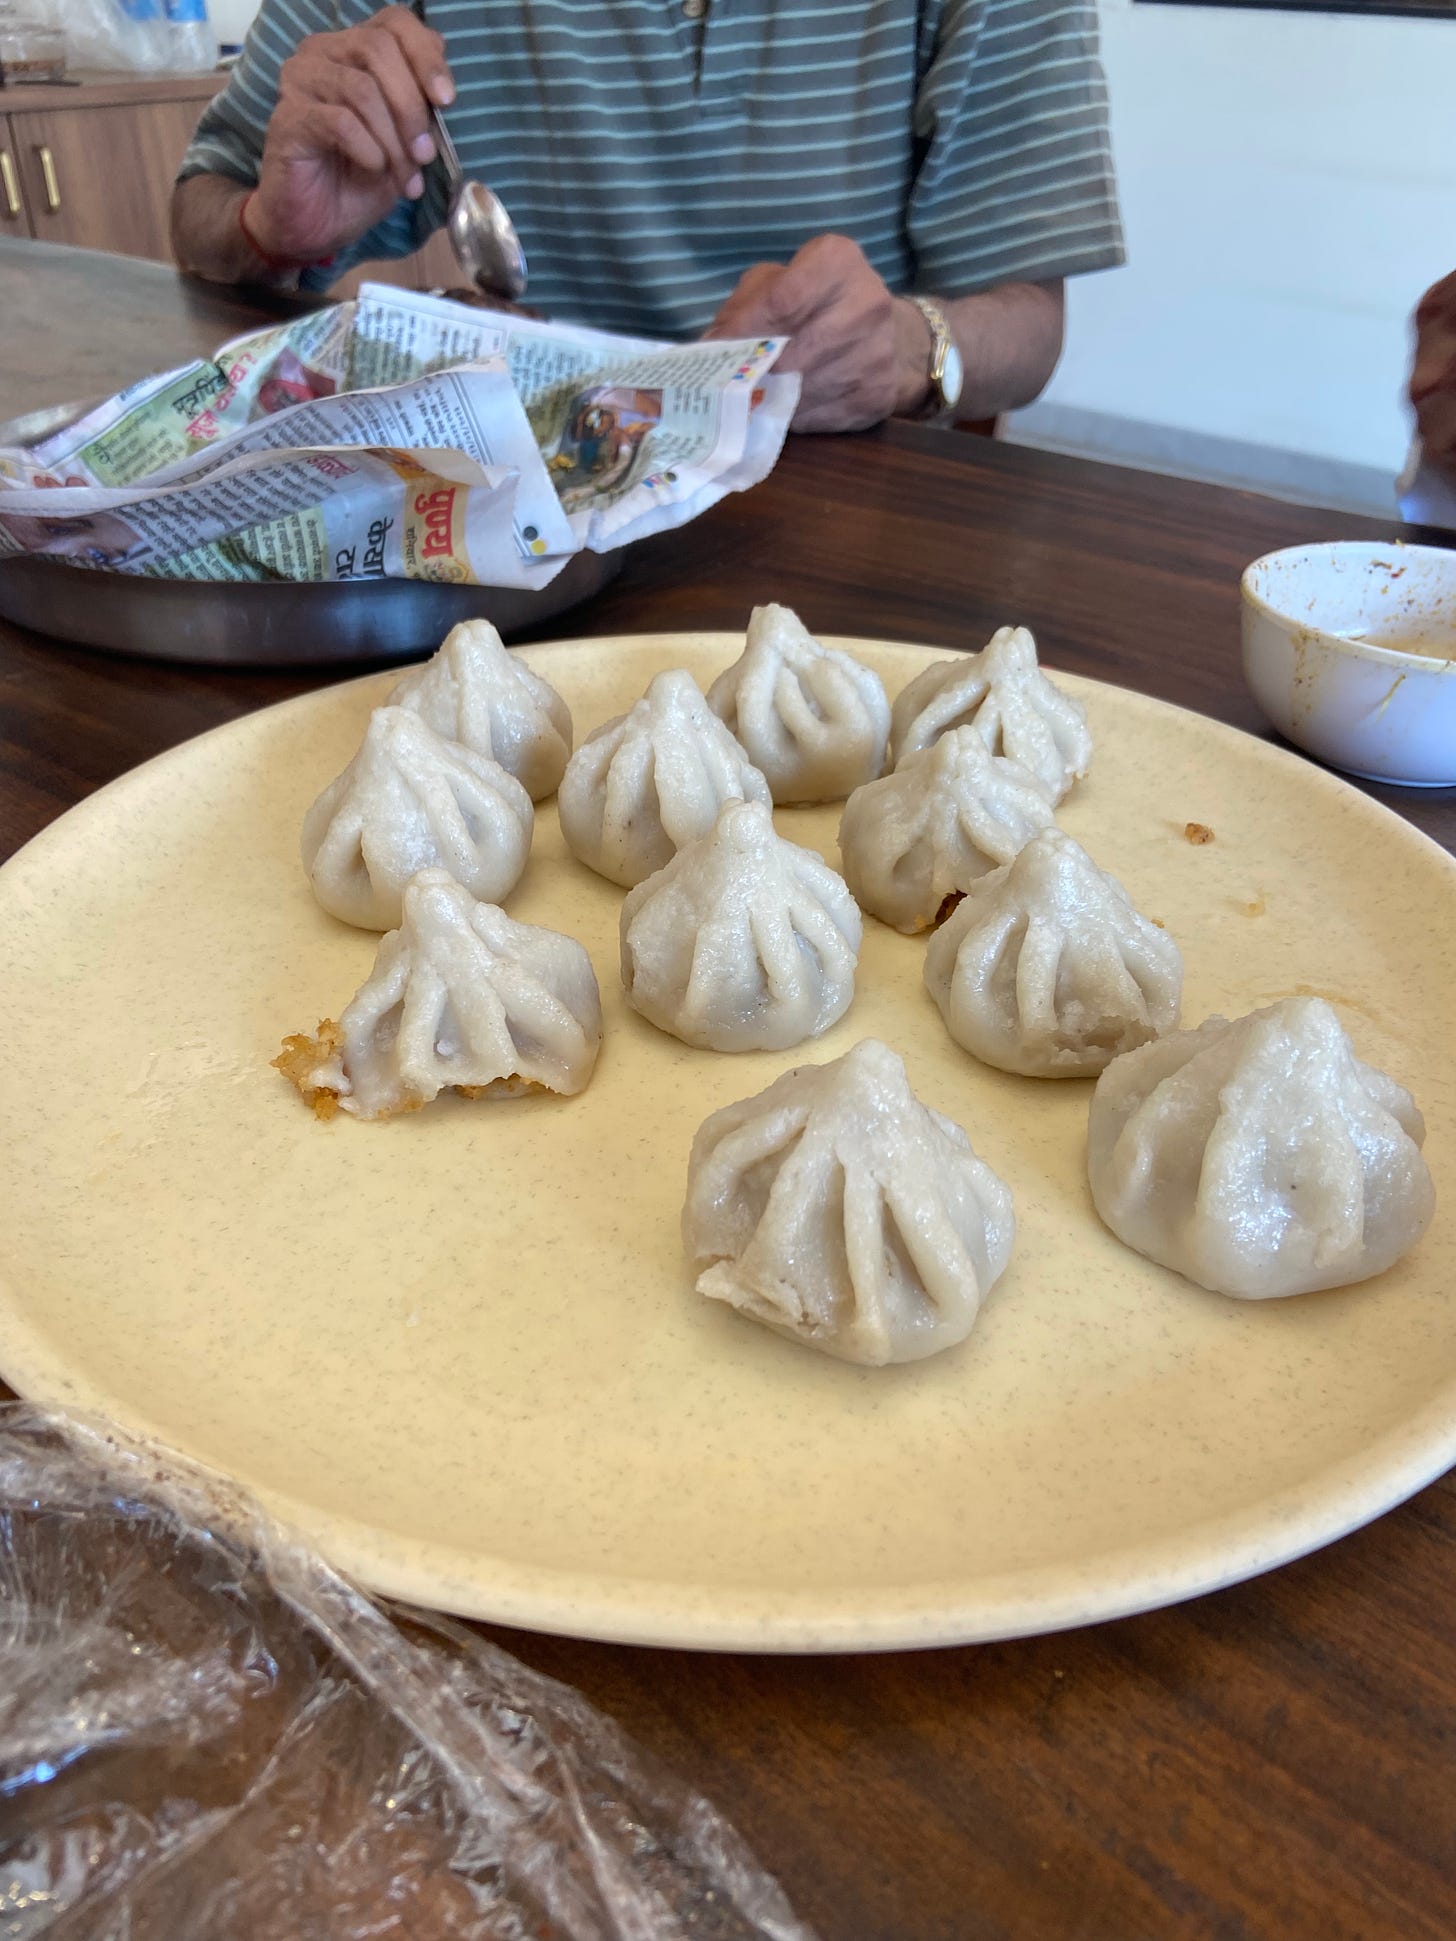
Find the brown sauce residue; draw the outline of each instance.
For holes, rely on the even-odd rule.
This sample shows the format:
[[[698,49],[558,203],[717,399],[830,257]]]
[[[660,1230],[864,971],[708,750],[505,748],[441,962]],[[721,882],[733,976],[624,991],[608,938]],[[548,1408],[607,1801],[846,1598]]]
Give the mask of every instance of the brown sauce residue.
[[[1191,845],[1202,846],[1213,842],[1215,838],[1212,828],[1200,822],[1190,821],[1185,826],[1183,832],[1185,838]]]

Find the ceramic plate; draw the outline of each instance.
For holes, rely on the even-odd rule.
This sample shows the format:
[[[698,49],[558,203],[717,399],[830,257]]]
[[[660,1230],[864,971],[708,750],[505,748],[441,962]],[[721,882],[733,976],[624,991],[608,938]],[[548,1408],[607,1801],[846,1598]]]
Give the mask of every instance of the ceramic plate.
[[[316,1121],[269,1063],[284,1034],[336,1015],[370,968],[377,940],[323,915],[298,863],[298,828],[309,801],[350,757],[391,676],[313,694],[218,730],[135,771],[65,815],[0,872],[0,972],[9,1032],[0,1098],[0,1369],[23,1393],[48,1403],[97,1408],[247,1482],[365,1584],[433,1607],[582,1636],[705,1647],[824,1650],[962,1642],[1065,1626],[1186,1597],[1304,1553],[1399,1501],[1456,1457],[1456,865],[1400,819],[1296,757],[1146,697],[1063,677],[1088,706],[1098,754],[1059,818],[1183,945],[1188,1021],[1316,991],[1337,1003],[1362,1056],[1410,1083],[1425,1111],[1441,1207],[1416,1253],[1367,1287],[1263,1305],[1214,1297],[1127,1251],[1097,1223],[1083,1174],[1088,1083],[1020,1080],[981,1067],[951,1044],[920,980],[924,946],[868,920],[855,1005],[834,1031],[794,1053],[730,1056],[690,1051],[625,1009],[617,976],[619,892],[566,857],[549,803],[512,914],[573,932],[590,948],[604,994],[608,1035],[593,1084],[580,1099],[440,1104],[383,1125]],[[961,1123],[1016,1195],[1016,1253],[967,1344],[924,1363],[874,1372],[822,1359],[693,1294],[678,1227],[690,1139],[701,1118],[800,1061],[831,1059],[868,1034],[901,1050],[920,1096]],[[704,685],[738,650],[728,635],[556,643],[523,652],[570,699],[580,734],[630,703],[657,669],[686,663]],[[836,809],[780,813],[782,831],[835,859]],[[897,692],[930,650],[851,642]]]

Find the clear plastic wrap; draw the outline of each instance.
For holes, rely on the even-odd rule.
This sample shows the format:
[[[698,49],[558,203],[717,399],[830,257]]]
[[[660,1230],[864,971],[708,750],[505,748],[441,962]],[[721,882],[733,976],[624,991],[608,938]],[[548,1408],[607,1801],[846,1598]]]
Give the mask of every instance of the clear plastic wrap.
[[[369,1600],[226,1483],[167,1454],[117,1441],[103,1428],[13,1404],[0,1406],[0,1937],[10,1941],[471,1941],[813,1941],[776,1886],[708,1803],[650,1766],[619,1731],[575,1692],[534,1672],[453,1621]]]
[[[72,65],[84,68],[141,73],[165,71],[171,64],[173,52],[163,0],[28,0],[27,10],[65,32]]]

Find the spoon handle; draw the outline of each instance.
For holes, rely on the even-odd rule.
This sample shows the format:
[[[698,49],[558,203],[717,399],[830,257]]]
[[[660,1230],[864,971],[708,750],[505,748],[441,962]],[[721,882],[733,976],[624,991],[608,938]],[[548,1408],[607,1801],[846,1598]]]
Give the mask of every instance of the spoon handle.
[[[433,133],[438,153],[452,194],[464,181],[462,165],[440,109],[432,103],[430,110]]]
[[[429,108],[432,129],[439,157],[443,165],[448,185],[452,196],[464,181],[463,171],[458,154],[438,106],[431,101]],[[410,0],[411,10],[422,24],[428,24],[425,0]]]

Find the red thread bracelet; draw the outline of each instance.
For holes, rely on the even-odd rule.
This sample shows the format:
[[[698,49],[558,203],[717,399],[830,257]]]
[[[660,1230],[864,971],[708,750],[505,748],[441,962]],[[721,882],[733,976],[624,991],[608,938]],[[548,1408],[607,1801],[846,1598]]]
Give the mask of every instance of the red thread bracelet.
[[[248,191],[237,206],[238,227],[244,239],[255,256],[269,269],[277,273],[289,273],[313,267],[328,267],[333,261],[332,257],[315,262],[275,257],[260,246],[248,226],[246,215],[247,209],[257,192],[256,188]]]

